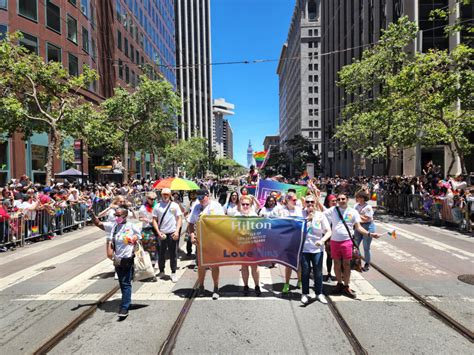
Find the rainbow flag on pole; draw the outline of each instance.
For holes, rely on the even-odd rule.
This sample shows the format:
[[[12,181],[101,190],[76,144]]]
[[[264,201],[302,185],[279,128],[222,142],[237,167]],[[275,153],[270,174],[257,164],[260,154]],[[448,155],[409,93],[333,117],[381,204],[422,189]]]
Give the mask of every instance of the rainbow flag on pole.
[[[256,167],[260,169],[261,168],[263,168],[264,162],[265,162],[268,151],[262,151],[258,152],[255,152],[253,155],[254,158],[256,163]]]

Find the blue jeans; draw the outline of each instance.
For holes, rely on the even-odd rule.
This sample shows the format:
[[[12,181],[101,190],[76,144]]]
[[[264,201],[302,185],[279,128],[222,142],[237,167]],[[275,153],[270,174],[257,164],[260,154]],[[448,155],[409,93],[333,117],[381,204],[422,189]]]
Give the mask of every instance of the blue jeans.
[[[307,295],[309,292],[309,287],[310,271],[311,267],[313,268],[314,282],[315,291],[317,295],[322,294],[323,286],[323,279],[322,272],[323,258],[324,252],[319,252],[317,253],[302,253],[301,263],[302,269],[302,293]]]
[[[131,283],[133,275],[133,261],[129,266],[123,267],[115,267],[117,274],[121,290],[122,296],[120,308],[128,310],[131,304],[132,287]]]
[[[363,243],[364,256],[365,262],[366,264],[370,264],[371,259],[371,255],[370,246],[373,238],[372,237],[364,236],[357,231],[355,231],[354,236],[355,241],[358,247],[360,247],[360,244]],[[365,229],[370,232],[375,232],[375,225],[372,221],[371,223],[362,223],[361,226]]]

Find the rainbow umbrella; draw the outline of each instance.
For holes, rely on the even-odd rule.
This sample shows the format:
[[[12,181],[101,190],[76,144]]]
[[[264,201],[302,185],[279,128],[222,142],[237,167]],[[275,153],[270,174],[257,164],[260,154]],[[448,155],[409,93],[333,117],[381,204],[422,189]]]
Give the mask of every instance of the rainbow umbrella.
[[[195,183],[192,181],[180,178],[177,178],[174,177],[170,178],[164,179],[154,184],[153,187],[155,189],[160,190],[164,188],[168,188],[172,190],[199,190],[199,186]]]

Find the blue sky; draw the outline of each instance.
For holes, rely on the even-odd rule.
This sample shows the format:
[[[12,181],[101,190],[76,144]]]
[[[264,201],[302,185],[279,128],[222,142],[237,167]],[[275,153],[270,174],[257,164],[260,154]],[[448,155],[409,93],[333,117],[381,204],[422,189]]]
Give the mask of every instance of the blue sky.
[[[286,40],[295,0],[211,0],[212,62],[220,62],[265,59],[278,59],[283,44]],[[223,97],[229,102],[235,104],[235,115],[230,118],[231,125],[234,133],[234,159],[240,163],[246,166],[246,152],[249,138],[255,151],[263,149],[264,136],[278,134],[278,124],[279,116],[277,62],[269,63],[225,65],[217,65],[213,67],[213,98]]]

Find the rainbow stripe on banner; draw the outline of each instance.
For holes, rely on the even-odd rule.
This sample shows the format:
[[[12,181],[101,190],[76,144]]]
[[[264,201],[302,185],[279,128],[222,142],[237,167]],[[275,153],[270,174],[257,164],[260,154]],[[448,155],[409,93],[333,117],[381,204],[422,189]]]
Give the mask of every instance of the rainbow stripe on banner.
[[[272,262],[281,264],[297,270],[300,263],[301,252],[306,235],[306,223],[305,219],[291,218],[232,217],[224,216],[203,216],[199,223],[198,229],[199,247],[199,264],[206,267],[244,264],[248,265]]]
[[[264,164],[265,161],[267,156],[268,150],[265,151],[255,152],[253,155],[254,158],[256,163],[256,167],[260,169],[261,168],[263,168]]]

